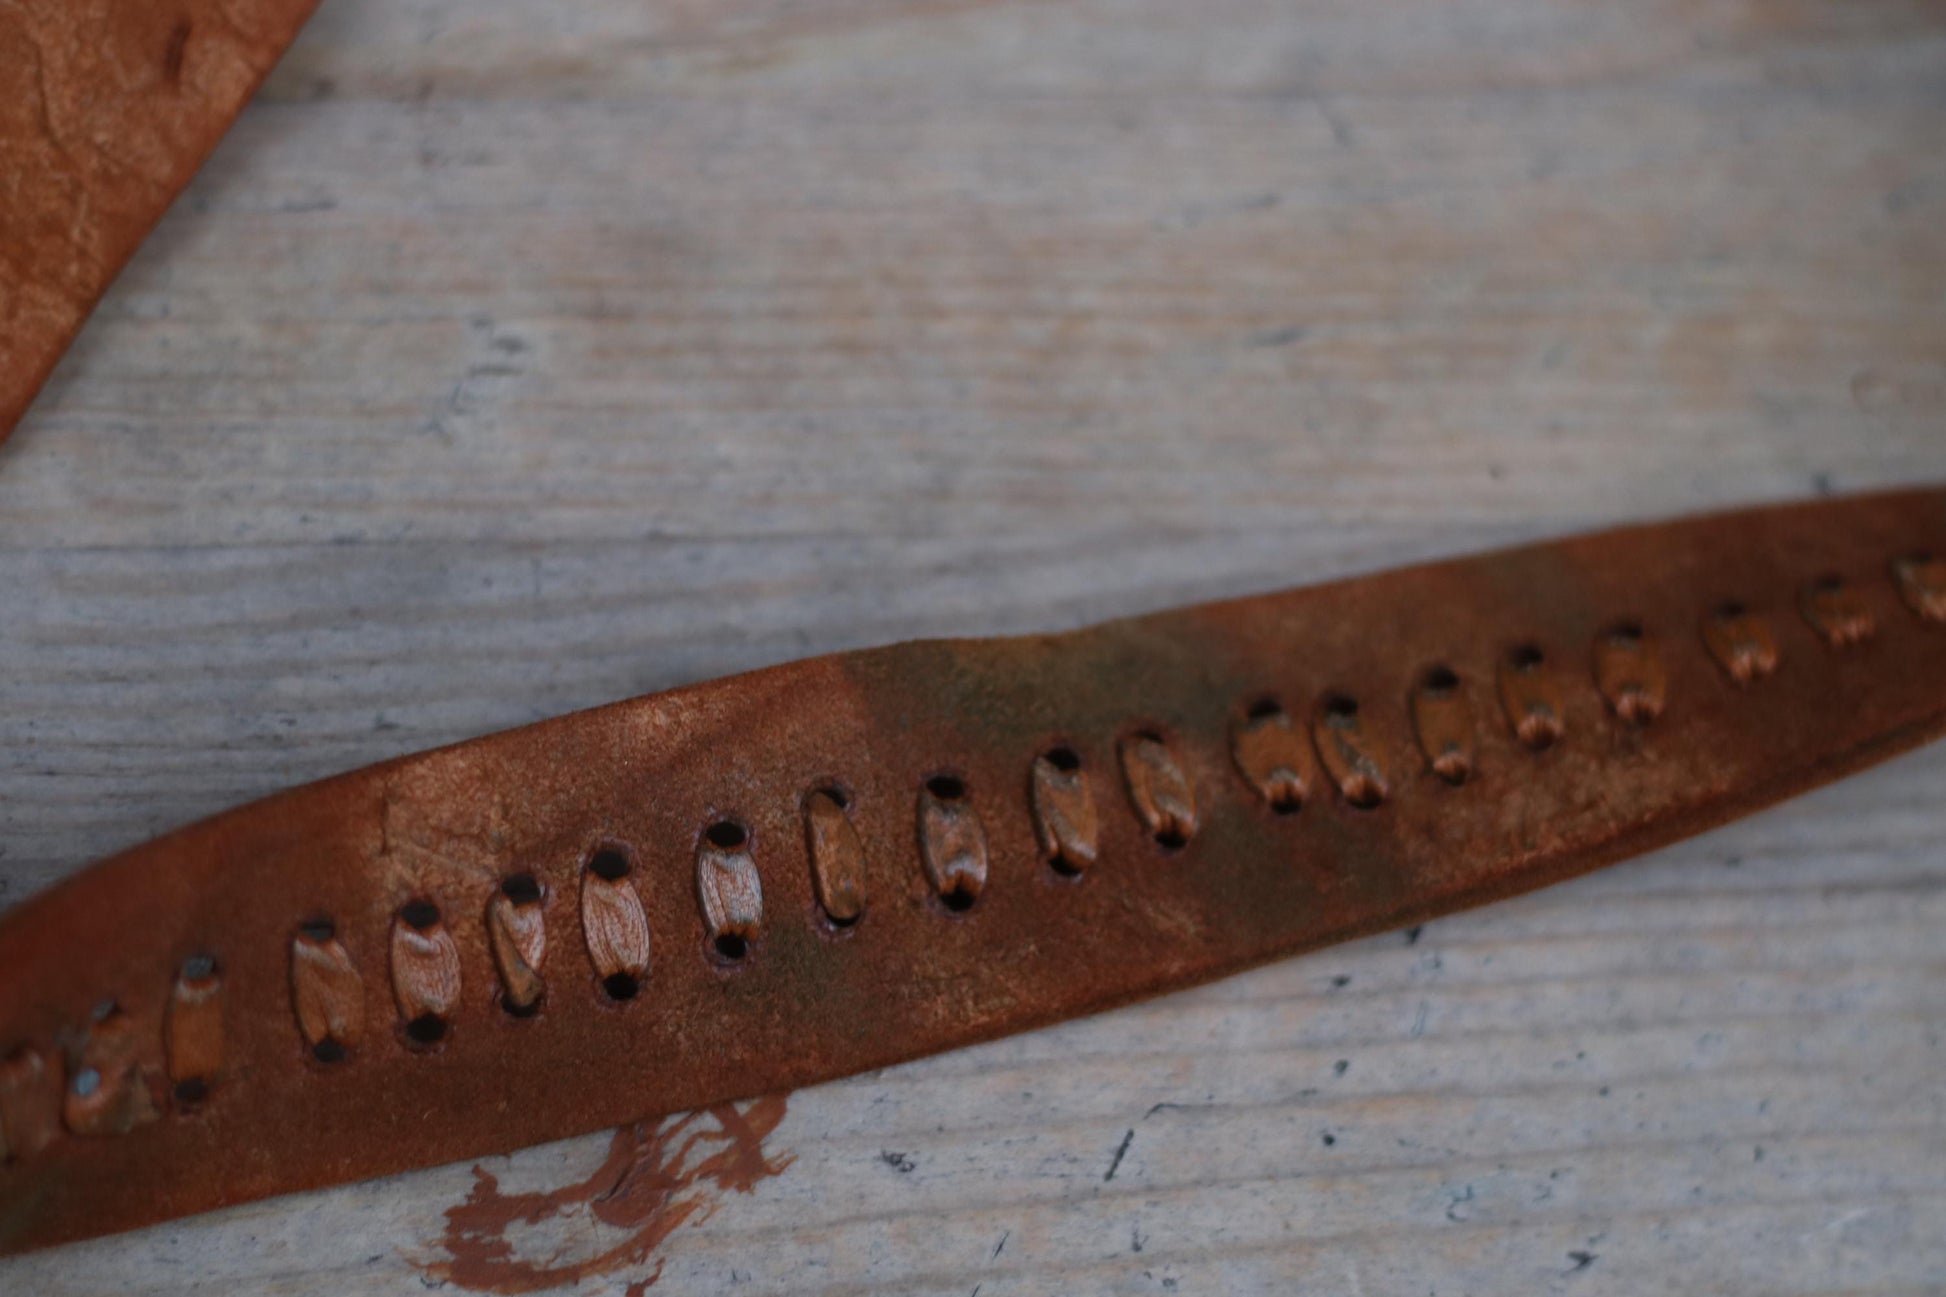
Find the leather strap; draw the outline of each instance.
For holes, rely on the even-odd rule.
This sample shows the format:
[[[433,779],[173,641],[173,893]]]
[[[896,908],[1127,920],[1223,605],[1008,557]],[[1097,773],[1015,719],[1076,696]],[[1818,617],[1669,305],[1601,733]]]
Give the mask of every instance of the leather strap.
[[[4,441],[103,291],[214,146],[313,9],[317,0],[20,0],[0,6],[0,230],[0,441]]]
[[[98,864],[0,919],[0,1250],[17,1251],[282,1192],[488,1154],[668,1112],[812,1083],[1080,1014],[1538,886],[1680,838],[1906,749],[1946,730],[1946,560],[1946,490],[1766,509],[1643,527],[1114,623],[1067,636],[911,644],[812,660],[618,704],[359,771],[219,816]]]

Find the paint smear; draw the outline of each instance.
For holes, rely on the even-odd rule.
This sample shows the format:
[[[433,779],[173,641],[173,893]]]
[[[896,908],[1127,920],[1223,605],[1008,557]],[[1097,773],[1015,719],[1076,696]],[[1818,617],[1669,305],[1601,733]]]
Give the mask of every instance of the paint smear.
[[[684,1223],[700,1223],[713,1215],[726,1191],[750,1193],[758,1182],[782,1173],[794,1158],[767,1154],[763,1144],[785,1117],[787,1096],[777,1095],[617,1129],[603,1163],[587,1180],[546,1193],[501,1194],[496,1177],[478,1165],[473,1166],[474,1186],[465,1200],[446,1211],[446,1229],[436,1244],[449,1259],[424,1264],[426,1275],[470,1290],[498,1294],[527,1293],[647,1264],[656,1248]],[[627,1285],[627,1297],[639,1297],[661,1277],[661,1261],[648,1275]]]

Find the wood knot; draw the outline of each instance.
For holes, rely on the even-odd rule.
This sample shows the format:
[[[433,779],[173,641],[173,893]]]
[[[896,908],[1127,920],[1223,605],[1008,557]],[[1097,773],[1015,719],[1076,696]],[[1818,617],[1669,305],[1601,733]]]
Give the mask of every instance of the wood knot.
[[[970,909],[987,885],[989,849],[983,823],[971,803],[965,782],[953,774],[938,774],[925,781],[917,799],[917,826],[922,866],[936,896],[948,909],[958,913]]]
[[[317,1061],[328,1064],[341,1061],[360,1041],[364,1019],[364,991],[362,979],[329,919],[317,918],[302,924],[291,946],[291,971],[294,1008],[302,1035]]]
[[[815,895],[822,912],[832,924],[842,927],[856,923],[863,915],[867,899],[863,844],[849,814],[849,797],[839,788],[829,787],[812,792],[804,802],[805,833]]]
[[[505,1011],[517,1017],[529,1017],[538,1011],[545,989],[542,969],[546,952],[546,933],[543,889],[533,875],[522,873],[504,878],[488,904],[486,920],[489,947],[500,982],[500,1003]]]
[[[1138,819],[1156,843],[1168,851],[1182,848],[1193,838],[1199,825],[1195,794],[1190,779],[1162,736],[1155,731],[1141,731],[1122,739],[1119,747],[1125,785]]]
[[[1095,862],[1098,852],[1099,826],[1098,812],[1080,756],[1070,747],[1060,744],[1034,757],[1030,771],[1030,803],[1037,837],[1044,858],[1057,873],[1076,878]]]
[[[710,944],[718,959],[728,964],[744,959],[760,930],[763,905],[761,882],[752,854],[749,831],[737,821],[725,819],[711,824],[699,838],[696,855],[696,881],[701,909]]]
[[[1269,808],[1278,814],[1293,814],[1300,810],[1316,779],[1316,761],[1309,742],[1278,701],[1266,698],[1253,703],[1232,728],[1232,756],[1237,769]]]
[[[607,998],[618,1003],[634,999],[647,975],[650,962],[650,931],[644,907],[629,878],[633,870],[632,852],[620,843],[606,843],[591,851],[584,865],[581,888],[581,912],[584,940],[593,969]]]
[[[1323,697],[1312,726],[1313,740],[1324,767],[1346,802],[1358,809],[1372,809],[1382,804],[1389,795],[1385,758],[1374,736],[1368,733],[1362,721],[1358,701],[1349,694],[1334,692]]]
[[[1459,676],[1448,666],[1435,665],[1422,672],[1411,694],[1411,709],[1415,732],[1423,754],[1436,776],[1451,786],[1463,784],[1473,773],[1475,730],[1471,706]]]
[[[460,1001],[462,971],[457,947],[435,904],[418,898],[401,907],[394,919],[390,941],[390,967],[394,996],[409,1045],[422,1048],[437,1044],[444,1036]]]
[[[1876,619],[1863,592],[1845,581],[1842,576],[1832,573],[1823,575],[1806,585],[1800,596],[1800,606],[1805,619],[1831,648],[1842,648],[1864,643],[1876,633]]]
[[[1735,601],[1726,601],[1713,610],[1703,621],[1703,638],[1710,653],[1736,684],[1748,685],[1774,673],[1779,664],[1779,653],[1768,620]]]
[[[1594,647],[1594,673],[1598,689],[1615,715],[1632,724],[1645,725],[1662,715],[1666,701],[1667,679],[1659,645],[1638,622],[1626,621],[1613,624],[1598,635]]]

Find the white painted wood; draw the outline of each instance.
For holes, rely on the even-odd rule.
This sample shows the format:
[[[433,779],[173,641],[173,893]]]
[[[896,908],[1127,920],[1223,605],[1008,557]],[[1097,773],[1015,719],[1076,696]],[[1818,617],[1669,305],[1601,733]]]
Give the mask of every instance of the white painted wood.
[[[1946,31],[1934,6],[1487,0],[1118,2],[327,0],[312,28],[115,288],[0,461],[0,905],[148,834],[296,782],[581,706],[798,655],[920,635],[1042,629],[1600,524],[1739,502],[1946,477]],[[1946,1289],[1944,754],[1933,750],[1686,846],[1575,884],[1102,1017],[798,1094],[768,1147],[795,1162],[663,1243],[661,1291],[701,1293],[1921,1293]],[[449,1208],[474,1182],[462,1165],[275,1202],[0,1264],[0,1290],[55,1294],[420,1292]],[[491,1164],[505,1187],[548,1188],[586,1175],[608,1144],[597,1136]],[[620,1293],[652,1264],[585,1281],[577,1292]]]

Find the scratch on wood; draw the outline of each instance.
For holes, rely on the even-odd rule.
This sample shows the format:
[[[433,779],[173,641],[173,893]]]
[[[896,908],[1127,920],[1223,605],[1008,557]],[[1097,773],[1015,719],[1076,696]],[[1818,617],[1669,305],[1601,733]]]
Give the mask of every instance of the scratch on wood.
[[[1110,1165],[1104,1177],[1104,1183],[1112,1181],[1132,1142],[1135,1133],[1132,1128],[1127,1130],[1124,1138],[1116,1150]]]

